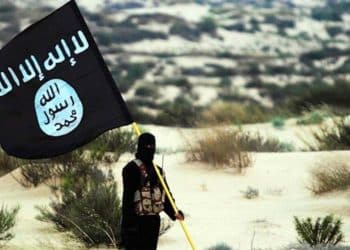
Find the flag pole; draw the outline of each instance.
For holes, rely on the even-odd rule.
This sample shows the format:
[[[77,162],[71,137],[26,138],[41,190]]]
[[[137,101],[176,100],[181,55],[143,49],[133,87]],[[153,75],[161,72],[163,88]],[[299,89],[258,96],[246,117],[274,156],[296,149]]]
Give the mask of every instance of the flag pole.
[[[177,208],[175,203],[165,182],[159,170],[156,166],[156,165],[153,160],[153,166],[157,175],[166,194],[170,202],[170,203],[176,214],[179,212],[178,208]],[[184,232],[188,241],[192,248],[192,250],[196,250],[197,249],[191,236],[184,221],[180,220],[179,221]],[[140,129],[136,122],[133,122],[132,125],[133,128],[138,137],[139,135],[140,137],[141,133]]]

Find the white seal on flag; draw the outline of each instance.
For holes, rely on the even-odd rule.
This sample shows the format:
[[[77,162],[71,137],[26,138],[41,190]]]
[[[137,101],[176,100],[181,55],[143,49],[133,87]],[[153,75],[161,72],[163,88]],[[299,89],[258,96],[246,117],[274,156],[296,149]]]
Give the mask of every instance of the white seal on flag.
[[[43,84],[36,93],[34,104],[38,123],[42,131],[47,135],[56,137],[65,135],[77,128],[81,121],[83,116],[83,105],[77,93],[72,86],[65,81],[60,79],[52,79]]]

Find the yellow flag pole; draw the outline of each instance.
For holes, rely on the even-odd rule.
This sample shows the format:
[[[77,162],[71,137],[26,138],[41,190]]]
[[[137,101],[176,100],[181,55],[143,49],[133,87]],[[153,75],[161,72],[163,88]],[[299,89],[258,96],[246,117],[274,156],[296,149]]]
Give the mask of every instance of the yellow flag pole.
[[[175,212],[176,213],[180,212],[176,206],[176,205],[164,180],[158,168],[157,168],[155,163],[153,161],[153,166],[157,175],[166,194],[169,200],[171,205]],[[190,234],[184,221],[179,220],[179,221],[184,232],[188,241],[191,246],[193,250],[196,250],[196,248],[193,240]],[[141,135],[141,132],[136,122],[133,122],[132,125],[133,128],[138,137],[139,136]]]

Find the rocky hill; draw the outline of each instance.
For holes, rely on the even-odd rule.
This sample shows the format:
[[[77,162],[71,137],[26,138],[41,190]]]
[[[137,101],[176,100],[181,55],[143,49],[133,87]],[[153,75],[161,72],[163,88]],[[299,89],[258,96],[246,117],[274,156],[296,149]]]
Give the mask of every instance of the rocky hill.
[[[78,3],[120,90],[127,101],[132,112],[140,122],[188,126],[199,113],[218,101],[235,102],[258,106],[264,109],[272,109],[286,105],[295,112],[299,112],[308,105],[318,105],[324,103],[342,108],[349,107],[344,91],[350,88],[348,83],[350,64],[349,52],[350,24],[350,1],[316,0],[312,1],[292,0],[237,0],[155,1],[97,1],[77,0]],[[0,39],[3,44],[28,25],[43,17],[66,1],[28,1],[3,1],[0,5]]]

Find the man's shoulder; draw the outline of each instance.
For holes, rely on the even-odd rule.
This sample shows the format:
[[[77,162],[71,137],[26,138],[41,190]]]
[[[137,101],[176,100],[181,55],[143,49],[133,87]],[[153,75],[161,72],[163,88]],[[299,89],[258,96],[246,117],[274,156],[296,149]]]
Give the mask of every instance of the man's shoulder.
[[[137,165],[134,161],[133,159],[132,161],[130,161],[123,167],[123,171],[132,171],[136,169],[137,169]]]

